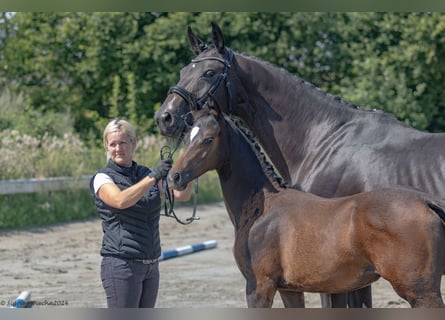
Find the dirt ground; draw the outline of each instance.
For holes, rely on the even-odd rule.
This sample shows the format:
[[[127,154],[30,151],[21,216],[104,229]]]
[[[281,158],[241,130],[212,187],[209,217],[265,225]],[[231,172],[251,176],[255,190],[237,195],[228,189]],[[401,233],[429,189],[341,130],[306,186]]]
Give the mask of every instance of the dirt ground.
[[[34,308],[53,306],[83,308],[99,308],[106,307],[105,295],[100,281],[99,272],[101,259],[99,252],[102,235],[100,219],[89,220],[38,228],[0,232],[0,254],[1,258],[0,271],[1,286],[0,297],[0,307],[6,307],[24,290],[31,292]],[[180,225],[173,219],[161,217],[161,234],[162,250],[168,250],[209,240],[217,240],[217,247],[160,262],[161,280],[157,306],[161,308],[246,308],[244,289],[245,282],[236,265],[232,253],[233,236],[234,232],[223,203],[208,205],[200,205],[197,213],[202,219],[187,226]],[[395,294],[389,283],[384,280],[379,280],[373,284],[373,303],[375,308],[405,308],[409,305]],[[307,308],[320,308],[319,294],[311,293],[305,295]],[[184,218],[191,214],[191,208],[177,208],[177,214]],[[273,307],[282,308],[281,300],[277,294]],[[445,281],[442,281],[442,293],[445,298]]]

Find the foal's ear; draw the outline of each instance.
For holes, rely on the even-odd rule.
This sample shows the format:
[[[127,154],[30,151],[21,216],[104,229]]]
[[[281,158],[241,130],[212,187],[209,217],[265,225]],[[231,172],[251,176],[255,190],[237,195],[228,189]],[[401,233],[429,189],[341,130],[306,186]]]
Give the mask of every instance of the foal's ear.
[[[213,104],[205,104],[200,110],[205,113],[206,112],[208,112],[214,116],[217,116],[220,112],[220,111],[219,107],[218,107]],[[197,112],[198,110],[194,111]]]
[[[220,28],[215,22],[212,22],[212,36],[213,42],[219,53],[223,54],[225,49],[224,37]]]
[[[221,112],[220,108],[216,105],[212,105],[207,107],[210,113],[217,118],[220,116]]]
[[[196,36],[193,32],[190,26],[189,25],[187,30],[189,43],[191,47],[192,51],[195,55],[199,55],[202,52],[208,48],[207,44]]]

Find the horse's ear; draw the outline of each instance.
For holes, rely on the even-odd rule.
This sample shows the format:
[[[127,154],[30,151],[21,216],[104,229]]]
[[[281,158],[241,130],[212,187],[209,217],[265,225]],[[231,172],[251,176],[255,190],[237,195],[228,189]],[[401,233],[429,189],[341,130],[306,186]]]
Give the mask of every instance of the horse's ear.
[[[193,32],[190,26],[189,25],[187,30],[189,43],[191,47],[192,51],[195,55],[199,55],[200,53],[208,48],[207,44],[196,36]]]
[[[224,53],[225,47],[224,38],[221,30],[219,26],[214,22],[212,22],[212,34],[213,42],[215,46],[221,54]]]

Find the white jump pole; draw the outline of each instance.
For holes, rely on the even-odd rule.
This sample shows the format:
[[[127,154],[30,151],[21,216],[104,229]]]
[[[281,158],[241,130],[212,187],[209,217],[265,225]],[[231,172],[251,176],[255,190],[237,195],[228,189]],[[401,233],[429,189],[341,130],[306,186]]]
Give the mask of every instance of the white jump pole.
[[[217,247],[217,243],[216,240],[211,240],[191,245],[185,246],[170,250],[164,251],[161,254],[159,261],[166,260],[177,257],[193,253],[200,251]]]

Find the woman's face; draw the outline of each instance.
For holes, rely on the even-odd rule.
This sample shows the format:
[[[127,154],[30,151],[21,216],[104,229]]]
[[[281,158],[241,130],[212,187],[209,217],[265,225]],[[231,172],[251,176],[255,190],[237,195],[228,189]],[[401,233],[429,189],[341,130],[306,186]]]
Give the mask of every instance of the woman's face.
[[[133,155],[136,146],[136,142],[131,140],[127,135],[121,132],[112,132],[107,135],[107,151],[112,161],[119,165],[129,167],[132,165]]]

